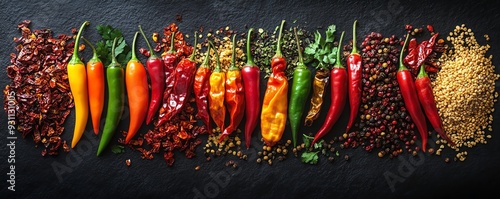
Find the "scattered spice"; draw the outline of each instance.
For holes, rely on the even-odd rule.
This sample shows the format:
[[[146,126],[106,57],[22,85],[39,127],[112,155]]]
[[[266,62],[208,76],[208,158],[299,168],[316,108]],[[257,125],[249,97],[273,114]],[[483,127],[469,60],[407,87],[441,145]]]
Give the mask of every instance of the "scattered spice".
[[[201,167],[199,165],[194,168],[196,169],[194,170],[199,171]]]
[[[235,133],[230,134],[221,141],[220,139],[221,135],[220,128],[213,128],[213,133],[208,135],[207,142],[203,148],[204,153],[207,158],[211,157],[226,156],[235,156],[242,160],[248,160],[248,155],[243,153],[241,143],[242,145],[241,139],[242,133],[240,129],[237,129]]]
[[[126,166],[130,167],[131,165],[131,161],[132,160],[129,159],[125,160],[125,162]]]
[[[490,44],[482,45],[477,42],[474,32],[463,24],[449,33],[447,40],[452,43],[452,48],[447,51],[441,58],[442,65],[441,71],[437,74],[436,79],[432,83],[439,113],[442,120],[445,132],[457,146],[455,147],[448,145],[453,149],[457,151],[457,158],[461,161],[465,161],[466,153],[459,152],[462,147],[472,148],[478,144],[486,144],[487,133],[492,131],[494,104],[497,100],[499,94],[495,90],[495,83],[500,76],[499,74],[495,74],[495,67],[492,63],[493,55],[487,56],[486,54],[490,47]],[[441,140],[440,143],[447,144],[446,140]]]
[[[207,132],[205,126],[199,126],[198,122],[195,118],[194,99],[191,95],[189,103],[186,103],[184,109],[170,120],[161,125],[157,125],[156,121],[154,128],[145,134],[139,136],[139,138],[130,141],[127,145],[132,148],[140,152],[143,159],[152,159],[154,158],[153,154],[159,153],[163,150],[163,157],[168,166],[173,166],[175,161],[174,156],[174,149],[184,153],[187,158],[193,158],[196,154],[196,147],[203,142],[197,136]],[[126,133],[125,131],[122,132],[123,138],[119,138],[119,143],[124,144]]]
[[[415,126],[405,107],[396,77],[396,73],[398,69],[398,59],[401,40],[392,35],[391,37],[384,37],[379,33],[372,32],[366,36],[362,44],[362,71],[363,69],[362,86],[363,84],[361,103],[358,114],[359,122],[355,124],[357,130],[349,133],[345,133],[338,138],[341,143],[341,148],[354,148],[361,146],[365,150],[369,152],[375,149],[379,150],[378,157],[383,157],[387,155],[392,158],[402,153],[404,148],[410,153],[414,150],[418,151],[418,146],[414,146],[417,138],[414,131]],[[345,56],[350,51],[352,44],[344,46]]]
[[[261,28],[258,29],[256,37],[252,39],[251,49],[255,64],[260,67],[261,71],[265,72],[265,78],[269,77],[272,71],[270,66],[272,57],[274,56],[274,52],[276,48],[277,42],[277,30],[280,28],[277,26],[273,33],[270,32]],[[297,66],[298,60],[297,43],[294,36],[293,27],[290,27],[288,30],[284,28],[282,35],[282,43],[281,50],[283,55],[287,61],[287,68],[285,72],[288,79],[292,79],[293,75],[293,69]],[[314,42],[314,37],[313,33],[309,31],[302,27],[297,27],[297,34],[300,39],[300,46],[305,47]],[[312,57],[307,56],[303,63],[307,64],[312,61]],[[246,42],[246,39],[243,40]]]
[[[64,122],[74,105],[73,97],[70,91],[66,68],[69,60],[72,55],[74,46],[74,42],[68,42],[73,39],[71,35],[61,34],[54,38],[50,29],[41,29],[32,31],[29,27],[31,21],[25,20],[18,25],[18,28],[21,32],[21,37],[14,38],[15,48],[17,54],[13,53],[10,54],[11,64],[6,69],[7,75],[11,81],[4,89],[4,109],[8,114],[11,110],[15,110],[15,114],[14,118],[16,123],[17,129],[22,135],[23,139],[27,136],[31,134],[36,148],[40,143],[43,145],[42,156],[48,155],[58,155],[61,145],[64,151],[68,152],[69,148],[66,143],[61,137],[64,130]]]
[[[231,40],[232,35],[237,33],[233,30],[228,27],[220,28],[214,31],[209,29],[205,37],[205,41],[198,44],[197,46],[199,54],[197,54],[195,58],[198,63],[202,63],[206,55],[206,51],[200,48],[207,48],[209,39],[214,45],[216,50],[219,55],[220,62],[222,70],[225,71],[230,67],[232,55],[232,47],[233,43]],[[236,44],[235,53],[236,51],[235,62],[237,67],[241,67],[245,64],[246,60],[245,52],[243,50],[245,44],[245,40],[241,39],[237,39]],[[215,52],[211,51],[210,61],[209,63],[211,68],[215,68],[216,64],[216,59]],[[239,36],[245,37],[245,33],[244,33]],[[202,37],[203,39],[203,34],[200,34]]]
[[[263,142],[262,151],[258,151],[257,156],[258,156],[257,161],[257,163],[262,163],[260,162],[264,161],[268,163],[268,165],[272,165],[273,164],[273,160],[277,159],[280,163],[281,162],[287,159],[287,155],[289,150],[289,147],[291,147],[291,140],[287,140],[286,142],[283,140],[279,140],[275,145],[271,146],[265,145]],[[264,142],[262,139],[260,141]]]

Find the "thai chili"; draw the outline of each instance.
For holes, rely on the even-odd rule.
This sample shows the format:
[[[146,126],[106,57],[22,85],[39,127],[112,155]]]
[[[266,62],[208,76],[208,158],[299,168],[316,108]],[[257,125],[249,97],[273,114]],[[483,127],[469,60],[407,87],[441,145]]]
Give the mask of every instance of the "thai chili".
[[[346,130],[347,134],[351,128],[356,120],[361,98],[362,86],[362,70],[361,68],[362,58],[357,49],[356,36],[356,28],[357,20],[355,20],[353,26],[352,52],[350,54],[347,58],[348,74],[348,85],[350,112],[349,119]]]
[[[224,130],[220,137],[220,141],[223,141],[225,137],[226,137],[236,130],[243,118],[245,110],[245,95],[241,71],[239,67],[236,64],[236,39],[236,34],[234,34],[232,40],[233,45],[232,48],[232,57],[231,64],[226,73],[225,90],[225,101],[229,115],[230,122],[228,126]]]
[[[139,129],[144,121],[148,110],[144,107],[148,107],[149,99],[149,92],[147,78],[147,74],[143,64],[138,59],[136,55],[135,48],[136,40],[139,33],[137,31],[134,36],[132,47],[132,54],[131,58],[127,64],[125,71],[125,80],[129,105],[130,117],[129,127],[125,142],[128,143],[132,139]]]
[[[195,95],[195,99],[197,110],[196,117],[202,120],[205,125],[206,125],[208,133],[212,133],[212,131],[209,113],[208,102],[208,97],[210,88],[209,81],[210,76],[211,72],[209,61],[211,47],[212,46],[208,45],[205,59],[196,72],[194,81],[193,86],[193,91]]]
[[[82,37],[83,40],[92,48],[93,54],[92,58],[87,62],[87,75],[88,85],[88,92],[90,112],[92,121],[93,129],[96,136],[99,131],[101,117],[104,104],[105,87],[104,80],[105,82],[104,73],[104,69],[103,62],[99,59],[95,48],[89,41]]]
[[[184,58],[176,64],[175,73],[174,71],[175,76],[174,85],[168,99],[167,107],[160,110],[159,117],[157,124],[154,125],[158,126],[161,125],[168,120],[179,113],[187,102],[191,94],[191,90],[193,86],[195,74],[197,69],[195,60],[196,48],[193,48],[193,52],[189,58]],[[195,32],[195,38],[193,47],[197,45],[197,32]]]
[[[163,94],[163,105],[165,105],[167,101],[175,82],[175,70],[177,62],[177,53],[175,50],[175,32],[172,31],[171,36],[171,44],[170,48],[167,52],[162,55],[163,65],[164,63],[165,83],[165,88]]]
[[[214,48],[214,52],[216,56],[216,66],[212,72],[209,79],[209,85],[210,85],[208,101],[209,101],[209,108],[210,114],[212,118],[216,125],[220,128],[221,132],[224,131],[225,116],[226,110],[224,105],[225,85],[225,79],[226,79],[224,71],[221,70],[219,55],[214,45],[209,40],[209,44]]]
[[[310,92],[311,88],[311,78],[312,74],[309,68],[305,65],[303,60],[302,53],[300,45],[300,41],[298,37],[296,28],[294,28],[295,39],[296,39],[299,61],[295,69],[294,68],[293,80],[291,88],[291,93],[289,102],[288,113],[291,128],[293,145],[295,147],[297,143],[297,136],[300,126],[306,102]]]
[[[285,74],[286,64],[286,59],[283,57],[281,49],[281,39],[282,31],[285,21],[286,20],[282,20],[279,34],[276,52],[271,61],[272,72],[268,80],[263,102],[261,116],[261,132],[264,142],[269,146],[273,146],[281,139],[286,125],[288,102],[288,81]]]
[[[409,34],[407,34],[406,37],[405,42],[401,51],[399,63],[399,68],[397,74],[397,79],[405,105],[409,113],[411,118],[414,122],[421,136],[422,142],[422,149],[425,153],[427,142],[428,132],[426,120],[425,116],[421,108],[414,80],[412,75],[410,71],[404,66],[403,62],[403,58],[404,50],[406,46],[408,40]]]
[[[443,126],[441,119],[439,115],[434,96],[430,79],[425,71],[424,65],[421,65],[419,73],[415,81],[415,85],[420,103],[429,121],[436,132],[444,139],[453,146],[456,144],[445,134]]]
[[[88,111],[89,107],[88,102],[88,97],[87,78],[85,66],[79,57],[78,52],[79,40],[83,31],[84,27],[90,23],[86,20],[81,26],[77,35],[74,47],[74,51],[70,61],[67,66],[69,85],[74,99],[76,116],[75,122],[74,131],[71,147],[74,148],[81,138],[84,132],[87,123],[88,117]]]
[[[322,67],[319,67],[315,72],[314,81],[313,79],[312,86],[312,94],[310,102],[310,108],[305,118],[304,126],[311,126],[314,120],[316,120],[319,116],[320,112],[323,102],[323,97],[325,92],[325,88],[329,81],[330,75],[330,70]]]
[[[246,49],[247,61],[245,65],[241,68],[245,98],[245,118],[246,118],[244,130],[245,136],[245,143],[247,148],[251,147],[250,146],[252,134],[256,127],[260,111],[260,70],[258,66],[254,62],[252,57],[250,45],[251,47],[251,36],[254,29],[250,28],[248,32],[247,39]]]
[[[148,111],[146,119],[146,124],[149,124],[160,107],[162,100],[163,94],[165,87],[165,80],[164,65],[162,59],[156,55],[147,38],[143,31],[141,26],[139,24],[139,29],[147,44],[150,52],[150,55],[146,63],[147,69],[148,74],[151,82],[151,94]]]
[[[347,73],[346,69],[342,66],[340,56],[340,47],[345,32],[342,32],[337,53],[336,63],[331,71],[331,104],[326,117],[325,121],[321,127],[315,135],[311,145],[317,142],[331,130],[340,117],[343,111],[344,107],[346,103],[347,87]]]
[[[125,95],[125,85],[124,71],[122,67],[116,59],[115,54],[115,47],[118,39],[117,36],[114,40],[112,50],[112,62],[108,66],[106,70],[106,76],[108,88],[108,96],[107,111],[103,131],[98,148],[97,155],[98,156],[102,153],[109,143],[114,135],[120,121],[123,111],[124,107]]]

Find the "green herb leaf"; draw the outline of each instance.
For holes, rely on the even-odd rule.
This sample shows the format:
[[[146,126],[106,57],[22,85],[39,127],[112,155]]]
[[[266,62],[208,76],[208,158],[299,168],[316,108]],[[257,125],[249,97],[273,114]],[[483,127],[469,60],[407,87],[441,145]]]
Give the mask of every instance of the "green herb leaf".
[[[303,163],[312,164],[316,164],[318,163],[319,155],[318,157],[318,152],[311,152],[305,151],[307,152],[303,152],[301,156],[301,162]]]
[[[324,141],[322,138],[320,141],[315,143],[314,145],[314,149],[321,149],[323,147]]]
[[[309,148],[312,141],[313,141],[314,137],[309,136],[305,134],[303,134],[303,139],[306,150],[307,149]]]
[[[335,25],[331,25],[327,28],[326,33],[326,42],[333,42],[335,37],[334,36],[334,32],[336,31],[336,27]]]
[[[113,145],[111,148],[112,152],[116,154],[124,153],[125,151],[124,146],[120,145]]]
[[[114,38],[118,38],[117,45],[115,48],[115,55],[119,63],[124,67],[131,58],[131,48],[127,44],[125,40],[121,31],[109,25],[99,25],[95,28],[97,28],[98,32],[102,36],[102,40],[98,42],[96,50],[99,58],[102,60],[104,65],[107,66],[111,63],[112,59],[111,52]]]

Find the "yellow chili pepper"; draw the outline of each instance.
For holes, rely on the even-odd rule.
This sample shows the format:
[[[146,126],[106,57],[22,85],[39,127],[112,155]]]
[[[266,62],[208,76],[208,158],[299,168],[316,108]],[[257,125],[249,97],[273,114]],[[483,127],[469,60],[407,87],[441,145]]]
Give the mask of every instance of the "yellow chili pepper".
[[[219,56],[217,51],[211,42],[210,43],[215,50],[214,50],[216,57],[216,67],[211,74],[209,80],[210,89],[209,94],[209,108],[210,114],[216,125],[220,128],[221,132],[225,131],[224,130],[225,116],[226,109],[224,105],[225,97],[225,85],[226,77],[224,71],[221,70]]]
[[[82,136],[86,126],[88,118],[89,108],[86,69],[84,63],[80,59],[78,55],[79,41],[82,32],[85,26],[90,23],[86,20],[81,26],[76,38],[73,55],[67,67],[69,84],[74,99],[76,116],[75,123],[74,132],[72,140],[71,147],[74,148],[79,141]]]
[[[280,45],[281,43],[281,34],[285,20],[283,20],[281,24],[276,53],[271,61],[272,73],[268,80],[263,102],[261,117],[261,133],[264,140],[267,145],[272,146],[280,140],[283,134],[286,125],[288,106],[288,81],[285,74],[286,64],[286,59],[283,57]]]

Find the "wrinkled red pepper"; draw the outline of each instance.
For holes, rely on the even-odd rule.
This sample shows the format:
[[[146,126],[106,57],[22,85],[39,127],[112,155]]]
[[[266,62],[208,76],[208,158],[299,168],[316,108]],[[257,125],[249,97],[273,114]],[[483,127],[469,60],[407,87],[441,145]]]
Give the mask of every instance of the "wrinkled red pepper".
[[[165,108],[161,108],[165,110],[160,110],[159,118],[155,125],[157,126],[161,125],[167,121],[180,112],[188,100],[194,81],[195,74],[197,69],[195,60],[196,48],[194,48],[192,53],[190,57],[182,59],[176,66],[175,71],[175,80],[174,85],[170,94],[168,101],[168,106]],[[195,32],[195,39],[194,46],[198,45],[197,44],[197,32]]]

